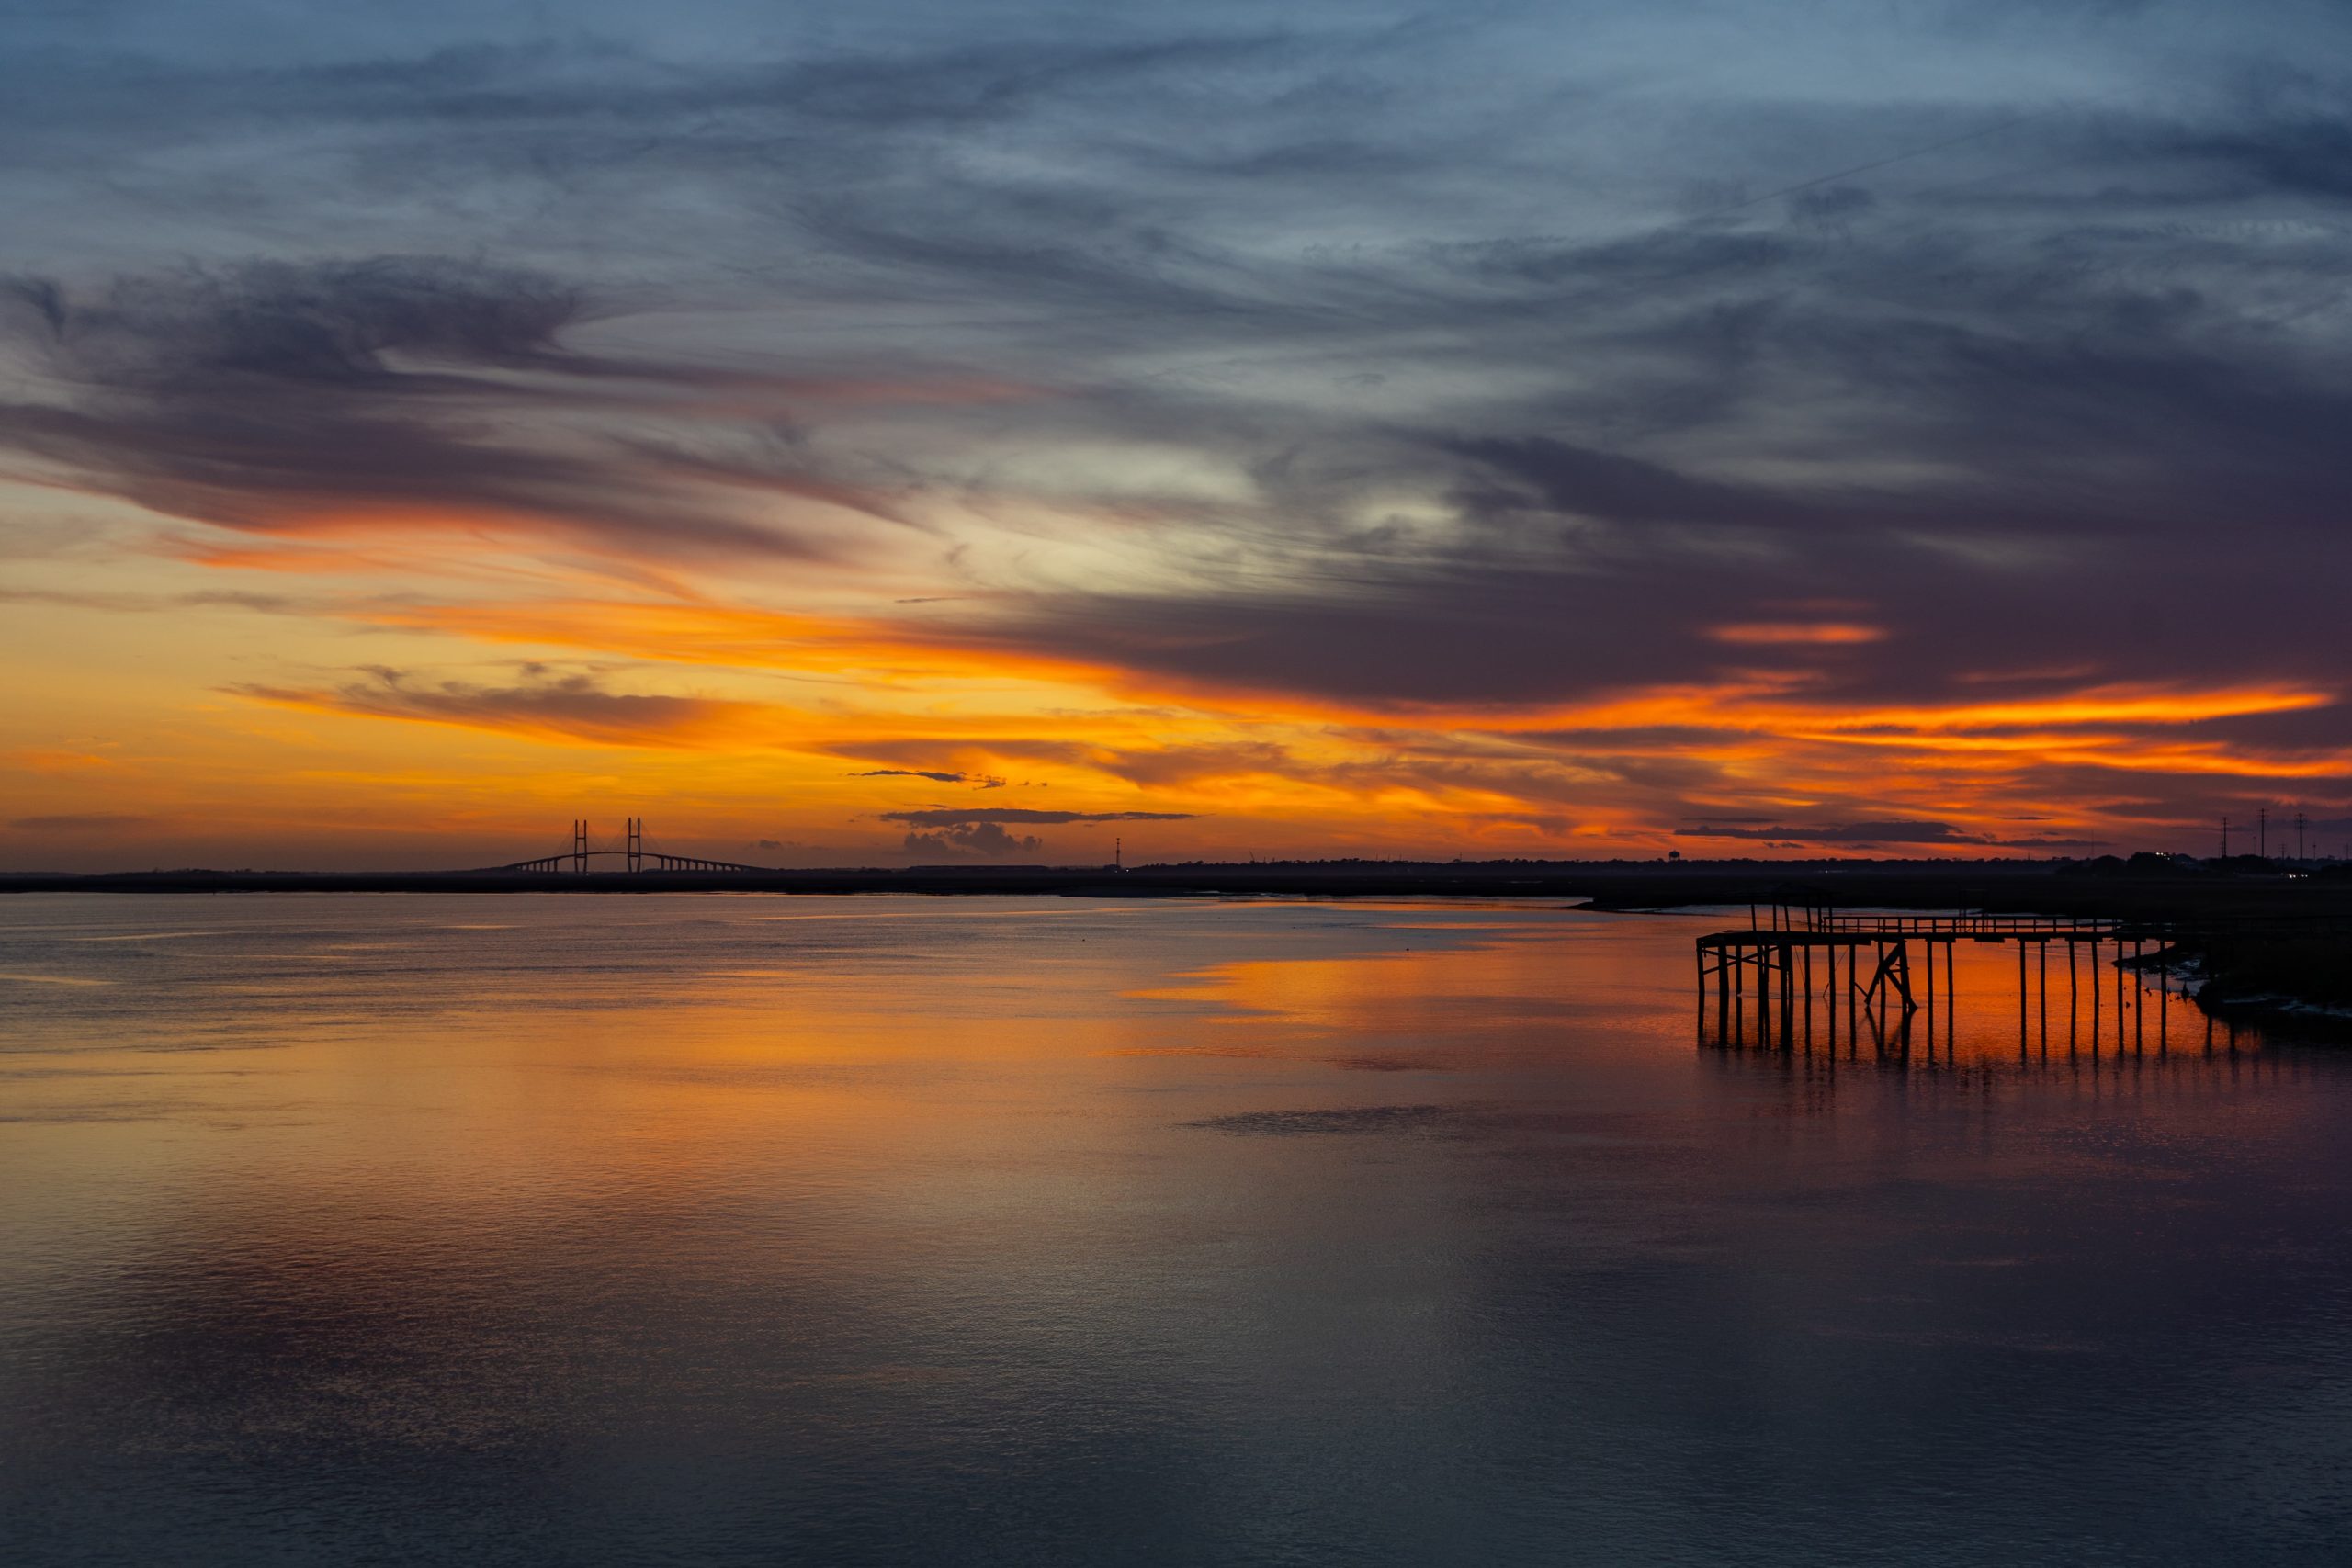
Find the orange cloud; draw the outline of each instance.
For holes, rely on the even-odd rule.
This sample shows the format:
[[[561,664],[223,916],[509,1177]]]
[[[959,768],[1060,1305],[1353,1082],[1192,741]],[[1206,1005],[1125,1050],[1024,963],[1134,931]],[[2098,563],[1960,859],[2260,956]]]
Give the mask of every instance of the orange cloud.
[[[2319,687],[2278,682],[2192,689],[2096,682],[1994,702],[1848,704],[1832,700],[1819,673],[1758,669],[1566,705],[1372,705],[1190,682],[1024,649],[989,628],[986,598],[963,596],[949,621],[924,608],[858,615],[775,609],[649,586],[643,596],[579,593],[437,603],[356,595],[316,606],[345,625],[600,661],[594,673],[427,677],[379,670],[362,680],[250,682],[231,689],[285,712],[437,725],[600,752],[597,772],[670,768],[645,793],[740,813],[790,811],[757,818],[760,836],[875,838],[878,812],[938,806],[930,773],[1004,777],[1008,802],[1084,812],[1136,809],[1195,814],[1206,825],[1165,830],[1194,852],[1574,853],[1667,846],[1680,825],[1747,817],[1785,824],[1918,822],[1922,852],[1973,852],[2077,838],[2136,835],[2215,781],[2298,780],[2314,797],[2348,772],[2343,749],[2284,750],[2199,734],[2199,723],[2315,711],[2335,699]],[[513,582],[560,581],[570,567],[486,553],[468,560]],[[312,788],[355,798],[390,784],[387,774],[352,768],[312,770]],[[349,732],[287,728],[252,744],[303,746],[328,756]],[[24,747],[18,765],[62,764],[72,746]],[[682,670],[696,671],[689,694],[661,689]],[[842,758],[873,768],[873,779],[846,779]],[[516,801],[532,793],[503,776],[496,787]]]
[[[86,751],[43,748],[29,748],[8,753],[7,761],[13,764],[29,771],[48,774],[67,774],[90,770],[113,769],[120,766],[119,759]]]
[[[1730,624],[1710,627],[1707,634],[1716,641],[1747,645],[1848,645],[1882,641],[1887,634],[1883,627],[1850,622],[1758,622]]]

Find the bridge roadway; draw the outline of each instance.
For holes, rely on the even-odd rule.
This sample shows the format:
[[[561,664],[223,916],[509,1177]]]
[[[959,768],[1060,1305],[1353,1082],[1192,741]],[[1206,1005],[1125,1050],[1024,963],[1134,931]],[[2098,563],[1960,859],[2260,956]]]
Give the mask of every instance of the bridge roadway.
[[[485,873],[528,873],[587,874],[589,861],[611,857],[623,860],[628,872],[639,873],[649,868],[663,872],[688,871],[772,874],[772,868],[649,851],[594,849],[566,852],[481,870]]]
[[[589,874],[594,858],[617,858],[624,861],[627,873],[642,875],[649,868],[656,872],[769,874],[772,869],[713,859],[677,854],[648,848],[644,821],[640,817],[627,818],[622,848],[596,844],[588,819],[573,819],[570,847],[561,852],[484,869],[492,873]]]

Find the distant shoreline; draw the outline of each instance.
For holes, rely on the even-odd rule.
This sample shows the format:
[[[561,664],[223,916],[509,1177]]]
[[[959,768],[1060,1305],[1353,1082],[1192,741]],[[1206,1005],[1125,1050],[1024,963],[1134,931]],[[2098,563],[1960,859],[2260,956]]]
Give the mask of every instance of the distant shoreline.
[[[103,874],[0,874],[0,893],[220,895],[274,893],[653,895],[657,894],[884,895],[942,897],[1408,898],[1565,898],[1601,913],[1782,904],[2089,916],[2207,927],[2204,936],[2180,942],[2210,978],[2197,999],[2211,1013],[2297,1021],[2352,1003],[2352,877],[2218,874],[2063,874],[2057,862],[1444,863],[1313,862],[1096,867],[1006,867],[565,874],[487,871],[444,873],[306,873],[175,871]]]
[[[2056,886],[2052,863],[2002,861],[1975,863],[1311,862],[1194,863],[1114,869],[1098,866],[1003,866],[565,873],[505,871],[295,873],[190,869],[109,874],[0,874],[0,892],[170,893],[313,892],[634,894],[695,892],[710,893],[1108,896],[1476,897],[1578,897],[1613,907],[1738,903],[1816,893],[1842,901],[1902,902],[2012,894],[2019,883]]]
[[[315,873],[187,869],[108,874],[0,874],[0,893],[213,893],[318,892],[624,895],[654,893],[907,894],[935,896],[1438,897],[1579,897],[1618,910],[1782,902],[1901,908],[1962,908],[2158,919],[2295,916],[2352,919],[2352,876],[2069,875],[2054,861],[1836,861],[1832,862],[1296,862],[1158,864],[1122,870],[1098,866],[1011,866],[568,873],[504,871]]]

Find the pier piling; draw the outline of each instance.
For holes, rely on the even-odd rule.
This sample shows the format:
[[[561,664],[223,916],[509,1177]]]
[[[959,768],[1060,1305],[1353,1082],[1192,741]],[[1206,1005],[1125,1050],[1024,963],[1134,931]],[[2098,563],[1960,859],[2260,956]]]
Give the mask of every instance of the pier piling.
[[[1934,1052],[1939,998],[1948,1050],[1957,1032],[1957,944],[1962,939],[2018,946],[2018,1016],[2020,1049],[2035,1037],[2047,1053],[2050,1029],[2050,945],[2064,942],[2068,997],[2067,1037],[2077,1040],[2082,1013],[2082,965],[2090,966],[2089,1039],[2097,1051],[2105,1008],[2101,951],[2112,942],[2118,1044],[2144,1049],[2144,983],[2127,995],[2122,977],[2146,962],[2151,940],[2156,942],[2159,1049],[2168,1048],[2172,938],[2108,919],[1982,915],[1868,916],[1758,906],[1750,928],[1710,933],[1696,940],[1696,996],[1702,1041],[1712,1010],[1713,1039],[1726,1046],[1748,1042],[1749,975],[1754,975],[1754,1043],[1783,1049],[1814,1048],[1815,1004],[1826,1007],[1827,1046],[1836,1054],[1841,1000],[1850,1050],[1867,1019],[1883,1048],[1908,1048],[1909,1029],[1924,1003],[1928,1052]],[[1915,976],[1910,952],[1914,941],[1922,945],[1926,973]],[[1816,977],[1814,949],[1820,948],[1826,983]],[[1936,975],[1940,944],[1944,975]]]

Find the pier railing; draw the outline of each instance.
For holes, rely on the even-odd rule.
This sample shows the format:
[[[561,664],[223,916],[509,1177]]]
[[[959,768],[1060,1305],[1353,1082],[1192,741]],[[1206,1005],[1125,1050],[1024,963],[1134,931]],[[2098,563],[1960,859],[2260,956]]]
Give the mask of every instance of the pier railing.
[[[2154,972],[2157,1041],[2167,1037],[2181,934],[2167,922],[2107,917],[2018,915],[1967,911],[1924,914],[1843,912],[1818,906],[1758,905],[1746,928],[1713,931],[1696,938],[1699,1018],[1702,1042],[1712,1015],[1716,1043],[1789,1045],[1813,1038],[1817,1011],[1827,1040],[1836,1042],[1842,1021],[1849,1043],[1862,1029],[1907,1034],[1914,1015],[1923,1013],[1931,1039],[1940,1010],[1947,1035],[1957,1026],[1955,946],[1962,942],[2018,945],[2016,990],[2020,1025],[2050,1014],[2051,948],[2058,946],[2069,1017],[2080,1008],[2086,977],[2094,1022],[2111,1005],[2120,1027],[2128,1001],[2133,1034],[2140,1034],[2147,978]]]
[[[1907,936],[1942,940],[1968,937],[1996,941],[2022,938],[2108,937],[2129,931],[2154,931],[2164,922],[2132,921],[2111,917],[1996,914],[1970,910],[1931,914],[1839,911],[1822,906],[1776,904],[1750,906],[1749,929],[1754,931],[1895,937]]]
[[[2048,917],[1969,913],[1917,916],[1822,913],[1794,930],[1875,936],[1912,936],[1939,940],[1971,938],[1995,941],[2108,937],[2134,929],[2131,922],[2106,917]]]

